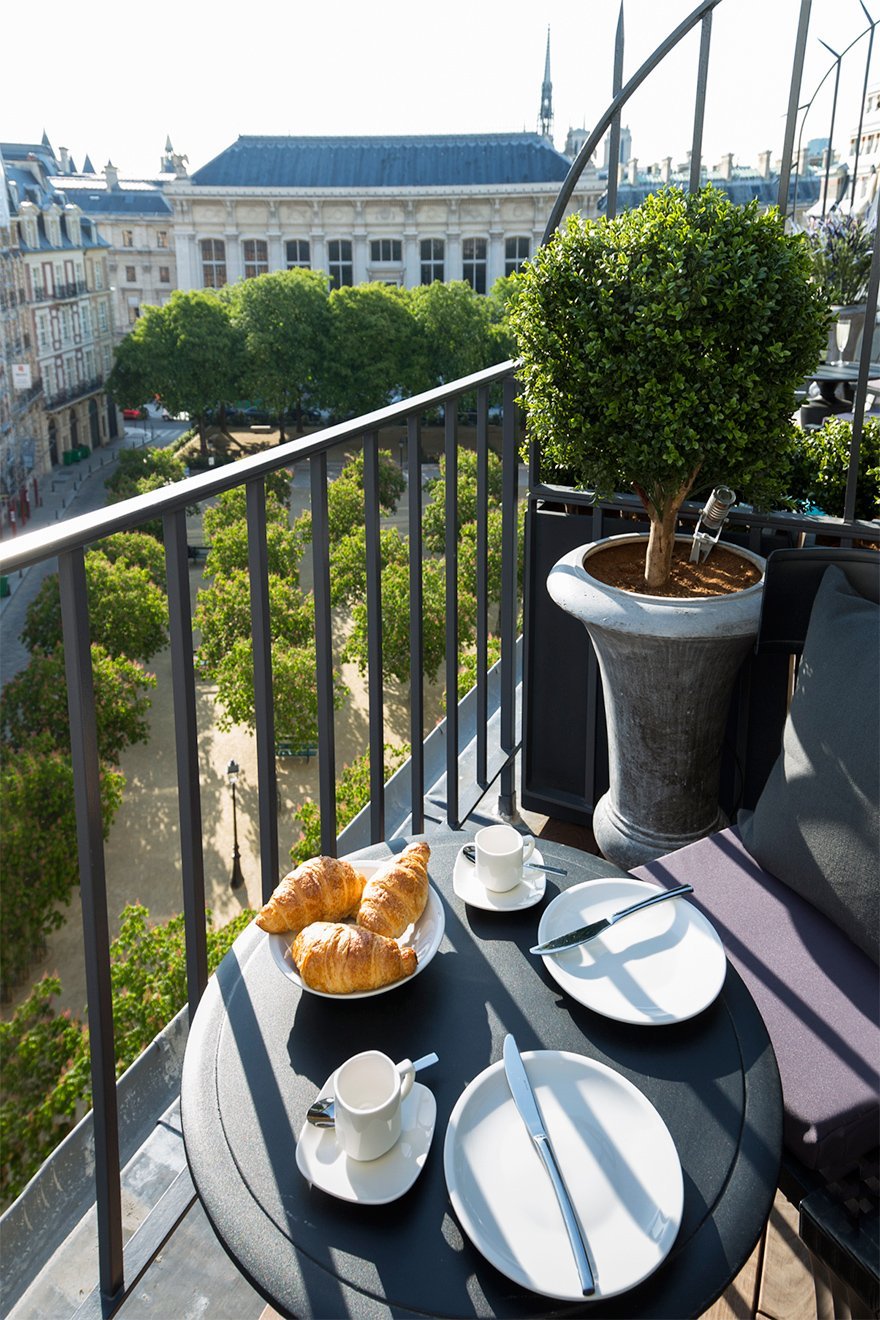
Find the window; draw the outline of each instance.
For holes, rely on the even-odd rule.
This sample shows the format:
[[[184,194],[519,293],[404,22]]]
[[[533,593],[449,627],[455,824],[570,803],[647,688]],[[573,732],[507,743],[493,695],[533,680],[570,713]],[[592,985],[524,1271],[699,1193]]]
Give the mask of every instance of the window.
[[[420,246],[420,255],[421,269],[420,282],[425,285],[437,281],[444,281],[444,263],[445,249],[444,240],[440,238],[422,239]]]
[[[132,230],[128,229],[122,231],[122,242],[124,247],[128,247],[130,248],[134,246],[134,235]]]
[[[170,283],[170,268],[161,266],[159,268],[159,282],[164,283]]]
[[[310,244],[308,240],[298,239],[286,241],[286,264],[288,269],[300,267],[305,268],[310,268]]]
[[[126,266],[126,282],[130,283],[134,283],[136,279],[136,268],[133,266]]]
[[[481,294],[486,294],[487,264],[487,240],[483,238],[465,238],[462,245],[463,259],[463,279],[470,284],[474,291]]]
[[[225,245],[223,241],[218,239],[207,239],[200,242],[201,249],[203,288],[220,288],[226,285],[227,281],[225,253]]]
[[[348,240],[328,240],[328,272],[331,283],[331,288],[354,285],[353,274],[352,242]]]
[[[390,263],[388,262],[402,263],[402,241],[398,239],[380,239],[371,241],[370,247],[371,255],[371,261],[375,263],[381,262]]]
[[[268,255],[267,242],[263,240],[243,240],[244,278],[253,278],[268,272]]]
[[[163,249],[168,247],[168,234],[166,230],[157,231],[157,247]]]
[[[530,241],[528,237],[522,236],[510,237],[505,240],[505,275],[508,276],[520,270],[523,264],[530,257]]]

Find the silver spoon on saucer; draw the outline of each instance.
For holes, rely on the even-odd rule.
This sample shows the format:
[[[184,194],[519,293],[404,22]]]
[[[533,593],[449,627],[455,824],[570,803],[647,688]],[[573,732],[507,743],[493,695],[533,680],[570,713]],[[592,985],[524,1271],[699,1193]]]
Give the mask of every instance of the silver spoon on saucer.
[[[523,864],[526,868],[537,869],[559,875],[567,875],[567,871],[563,869],[548,865],[532,862],[526,862]],[[469,844],[465,844],[462,849],[463,853],[467,860],[474,864],[476,863],[476,850],[474,845]]]
[[[315,1126],[323,1128],[331,1128],[335,1126],[335,1105],[333,1096],[322,1096],[314,1101],[307,1112],[307,1120]],[[432,1052],[414,1061],[412,1069],[416,1072],[439,1061],[437,1054]]]

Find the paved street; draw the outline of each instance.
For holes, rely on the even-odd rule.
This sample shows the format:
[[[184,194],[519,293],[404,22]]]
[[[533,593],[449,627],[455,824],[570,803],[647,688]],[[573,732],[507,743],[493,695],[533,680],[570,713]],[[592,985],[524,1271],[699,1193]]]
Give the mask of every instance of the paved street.
[[[159,448],[168,445],[186,429],[184,424],[149,419],[146,424],[129,422],[124,435],[91,454],[88,460],[77,465],[58,469],[42,482],[42,501],[23,530],[31,531],[47,527],[60,520],[104,507],[106,500],[105,482],[115,469],[116,458],[123,448],[141,447],[145,442]],[[0,600],[0,687],[28,663],[28,652],[19,639],[28,607],[46,576],[57,569],[56,560],[13,573],[9,580],[11,595]]]

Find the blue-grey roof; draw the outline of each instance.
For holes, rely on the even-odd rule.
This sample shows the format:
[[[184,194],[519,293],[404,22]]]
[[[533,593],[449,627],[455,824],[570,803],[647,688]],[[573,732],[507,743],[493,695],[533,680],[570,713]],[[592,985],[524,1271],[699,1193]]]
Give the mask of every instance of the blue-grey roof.
[[[52,181],[67,194],[69,200],[74,202],[86,213],[96,215],[108,214],[121,215],[164,215],[170,217],[172,213],[171,205],[157,188],[139,183],[129,184],[123,181],[117,189],[106,189],[102,180],[79,177],[75,180],[64,175]]]
[[[26,160],[30,155],[35,156],[40,162],[47,174],[54,173],[58,167],[58,163],[50,146],[46,143],[37,144],[33,143],[13,143],[1,142],[0,147],[0,152],[6,162]]]
[[[506,134],[385,137],[318,137],[244,136],[190,176],[193,185],[214,187],[379,188],[555,183],[564,180],[571,162],[535,132]]]

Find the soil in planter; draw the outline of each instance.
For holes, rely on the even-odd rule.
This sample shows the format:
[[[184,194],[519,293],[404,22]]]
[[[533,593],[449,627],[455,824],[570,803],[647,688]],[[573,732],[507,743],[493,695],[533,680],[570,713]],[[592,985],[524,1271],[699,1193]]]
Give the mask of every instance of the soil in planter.
[[[645,583],[645,561],[647,541],[647,537],[642,542],[630,542],[607,547],[585,559],[584,567],[588,574],[610,586],[635,593],[667,597],[699,597],[729,594],[749,587],[760,581],[761,573],[753,562],[719,545],[714,546],[706,560],[699,564],[690,563],[690,543],[675,543],[671,575],[663,587],[648,590]]]

